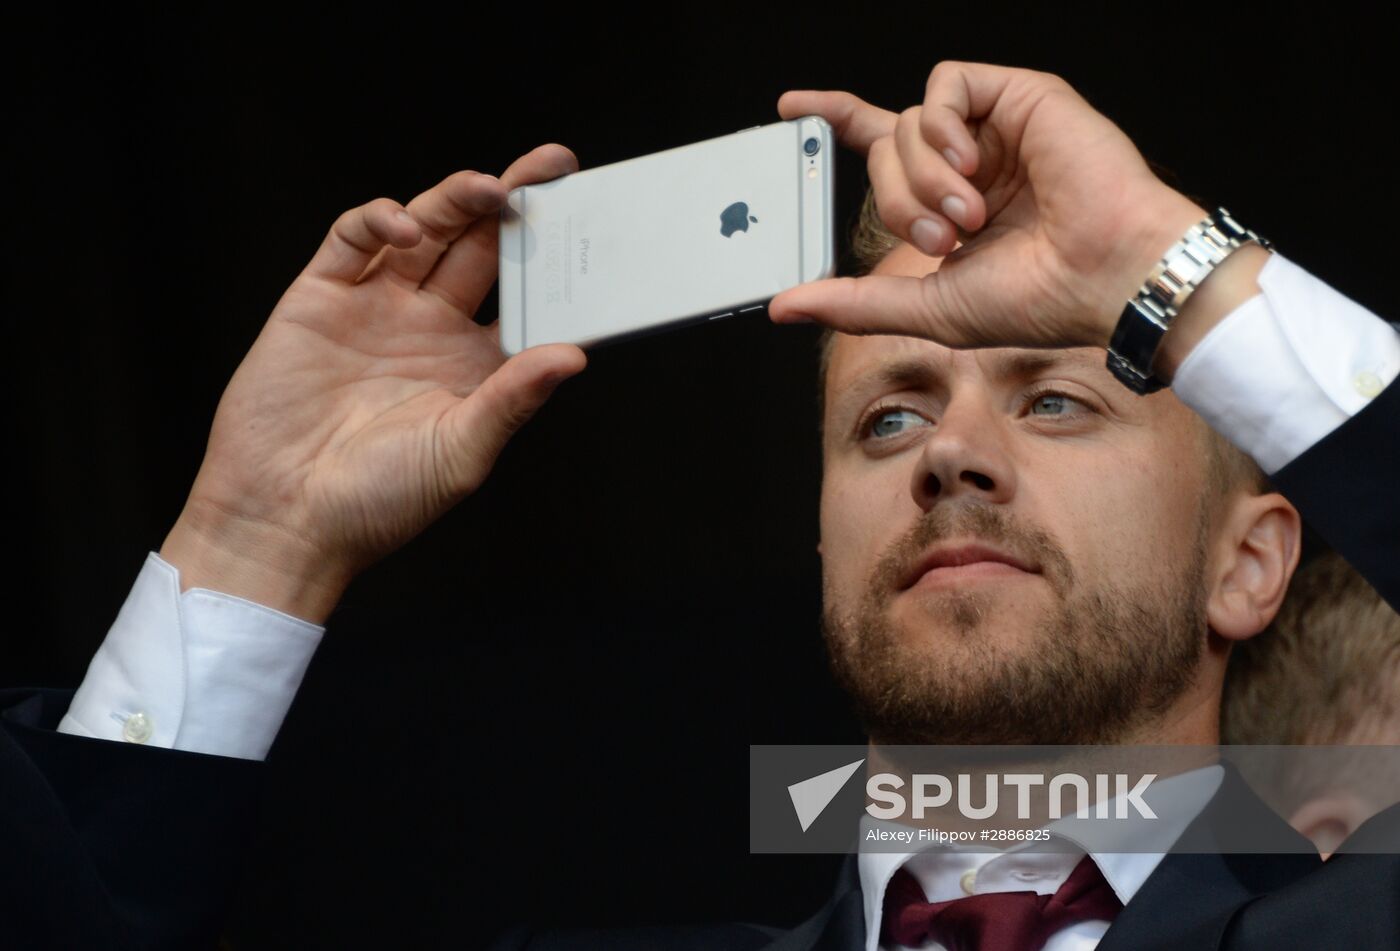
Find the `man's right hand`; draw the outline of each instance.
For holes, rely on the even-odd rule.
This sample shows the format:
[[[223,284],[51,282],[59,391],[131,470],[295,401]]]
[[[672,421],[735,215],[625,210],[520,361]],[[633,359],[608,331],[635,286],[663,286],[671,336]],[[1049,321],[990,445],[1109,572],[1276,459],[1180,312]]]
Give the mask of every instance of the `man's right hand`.
[[[587,360],[581,348],[567,344],[538,345],[507,360],[500,348],[498,323],[480,326],[472,318],[497,277],[498,211],[510,189],[577,171],[577,158],[561,145],[540,146],[511,165],[499,179],[471,171],[456,173],[403,207],[384,197],[347,212],[336,221],[316,255],[283,296],[221,397],[203,462],[186,505],[159,554],[180,571],[182,588],[202,587],[236,595],[320,624],[355,574],[411,539],[484,480],[508,439],[545,401],[557,383],[583,369]]]

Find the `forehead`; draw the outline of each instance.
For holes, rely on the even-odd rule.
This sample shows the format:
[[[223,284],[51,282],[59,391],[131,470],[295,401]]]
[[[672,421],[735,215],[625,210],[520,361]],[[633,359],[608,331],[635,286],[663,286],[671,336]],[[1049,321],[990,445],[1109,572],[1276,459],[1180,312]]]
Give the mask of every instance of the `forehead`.
[[[952,353],[948,349],[921,338],[886,335],[854,336],[836,333],[828,344],[826,380],[826,405],[829,411],[834,405],[832,394],[845,394],[853,382],[888,365],[894,373],[893,364],[897,361],[911,361],[923,356],[933,360]],[[920,277],[937,270],[943,259],[926,256],[910,245],[900,242],[873,269],[872,274]]]

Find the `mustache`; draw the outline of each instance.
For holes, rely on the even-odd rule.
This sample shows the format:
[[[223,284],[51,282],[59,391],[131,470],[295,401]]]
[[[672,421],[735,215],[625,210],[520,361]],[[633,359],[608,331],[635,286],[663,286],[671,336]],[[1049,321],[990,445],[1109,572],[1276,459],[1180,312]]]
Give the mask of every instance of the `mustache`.
[[[979,502],[957,505],[938,505],[929,510],[906,534],[890,546],[874,568],[868,590],[886,593],[897,589],[914,569],[925,551],[934,544],[952,538],[969,539],[994,545],[1029,563],[1038,565],[1043,575],[1057,592],[1064,594],[1074,585],[1075,578],[1073,568],[1063,548],[1050,533],[1014,518],[1003,508]]]

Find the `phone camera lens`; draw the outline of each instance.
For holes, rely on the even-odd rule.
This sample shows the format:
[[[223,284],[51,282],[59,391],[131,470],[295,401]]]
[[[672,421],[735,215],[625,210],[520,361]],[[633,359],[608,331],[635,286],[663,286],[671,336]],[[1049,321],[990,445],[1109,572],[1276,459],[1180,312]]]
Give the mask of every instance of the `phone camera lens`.
[[[803,148],[806,155],[811,156],[816,155],[820,149],[820,142],[818,138],[814,137],[810,137],[805,142]]]

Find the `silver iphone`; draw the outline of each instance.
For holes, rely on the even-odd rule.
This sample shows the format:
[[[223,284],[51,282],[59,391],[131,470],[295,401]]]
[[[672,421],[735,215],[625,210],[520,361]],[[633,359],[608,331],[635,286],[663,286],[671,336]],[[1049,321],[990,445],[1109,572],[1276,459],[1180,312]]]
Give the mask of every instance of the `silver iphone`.
[[[750,129],[514,189],[500,215],[500,341],[508,355],[543,343],[566,342],[587,346],[760,310],[780,291],[834,274],[834,137],[829,123],[816,115]]]

